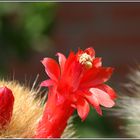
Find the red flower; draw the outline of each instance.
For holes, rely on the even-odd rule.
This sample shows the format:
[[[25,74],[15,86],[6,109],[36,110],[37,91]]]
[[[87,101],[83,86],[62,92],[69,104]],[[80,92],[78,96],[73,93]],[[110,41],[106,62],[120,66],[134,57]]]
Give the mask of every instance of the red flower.
[[[9,88],[5,87],[1,87],[0,90],[0,129],[2,129],[6,127],[9,123],[11,119],[13,110],[14,98],[14,97],[11,90]]]
[[[45,110],[41,121],[39,125],[36,137],[60,137],[66,125],[67,120],[72,114],[75,108],[78,112],[78,114],[84,121],[89,112],[89,102],[93,106],[100,115],[102,115],[102,112],[100,106],[101,105],[105,107],[111,107],[115,104],[113,100],[117,97],[113,89],[104,83],[109,79],[113,71],[113,68],[109,67],[106,68],[102,66],[101,58],[95,58],[95,52],[93,48],[89,48],[83,51],[79,50],[75,55],[72,51],[66,60],[64,55],[60,53],[56,53],[59,59],[59,64],[54,60],[50,58],[44,58],[42,62],[45,68],[45,70],[50,79],[46,80],[41,83],[41,86],[45,86],[49,88],[49,95]],[[59,131],[59,134],[54,135],[52,131]],[[46,133],[46,134],[41,131],[42,126]],[[50,117],[51,123],[47,123],[45,122],[49,122],[48,118]],[[61,129],[61,124],[65,124],[63,128]],[[50,130],[48,129],[53,126],[53,129]],[[45,130],[45,124],[46,124],[47,129]],[[55,125],[52,125],[54,121]]]

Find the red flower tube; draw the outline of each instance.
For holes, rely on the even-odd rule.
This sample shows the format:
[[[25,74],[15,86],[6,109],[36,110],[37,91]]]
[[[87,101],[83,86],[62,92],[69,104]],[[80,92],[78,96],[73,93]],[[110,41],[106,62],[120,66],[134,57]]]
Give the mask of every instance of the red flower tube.
[[[93,48],[88,48],[85,50],[79,50],[75,55],[72,51],[67,59],[63,54],[57,53],[59,60],[59,64],[54,60],[50,58],[44,58],[42,62],[45,68],[45,70],[50,79],[46,80],[41,83],[41,86],[45,86],[49,88],[48,100],[47,100],[42,118],[39,123],[36,133],[35,138],[59,138],[63,132],[67,124],[68,119],[72,115],[74,110],[77,109],[78,114],[83,121],[84,121],[87,116],[89,112],[89,103],[95,108],[98,114],[102,115],[102,112],[100,106],[101,105],[109,108],[115,105],[114,101],[113,101],[116,97],[115,91],[110,87],[104,83],[109,79],[113,71],[113,68],[109,67],[106,68],[102,66],[101,58],[95,58],[95,52]]]
[[[14,97],[11,90],[9,88],[5,87],[0,87],[0,129],[5,129],[5,128],[10,122],[12,116],[13,108],[14,101]]]

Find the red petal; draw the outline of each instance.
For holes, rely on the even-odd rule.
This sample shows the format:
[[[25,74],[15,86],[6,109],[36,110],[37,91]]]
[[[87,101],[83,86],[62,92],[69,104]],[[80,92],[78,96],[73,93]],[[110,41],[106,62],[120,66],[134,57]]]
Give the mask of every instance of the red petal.
[[[86,72],[83,77],[81,81],[81,85],[80,83],[81,88],[87,88],[102,84],[103,83],[107,81],[110,77],[112,74],[113,70],[114,69],[110,67],[106,68],[101,67],[97,68],[94,67],[94,68]]]
[[[66,60],[66,58],[63,54],[59,53],[57,53],[58,59],[59,59],[59,63],[61,68],[61,73],[63,73],[64,68]]]
[[[45,58],[41,61],[42,63],[45,67],[45,70],[48,76],[52,79],[56,81],[57,81],[60,76],[60,70],[59,66],[56,61],[50,58]]]
[[[98,114],[102,116],[102,111],[100,107],[101,106],[94,106],[94,107]]]
[[[93,63],[93,67],[96,67],[97,68],[102,66],[102,63],[101,58],[96,57],[93,61],[92,65]]]
[[[106,82],[111,76],[114,69],[110,67],[106,68],[101,68],[99,72],[94,80],[94,81],[96,85]]]
[[[85,52],[91,56],[92,57],[96,56],[95,55],[95,50],[91,47],[88,48],[84,50],[86,51],[83,52]]]
[[[103,84],[96,87],[104,91],[109,95],[111,99],[115,99],[117,96],[115,92],[110,86]]]
[[[89,105],[85,99],[79,99],[77,103],[77,108],[78,114],[82,120],[83,122],[85,120],[89,112]]]
[[[93,107],[94,108],[95,108],[98,114],[101,115],[102,115],[102,111],[100,107],[98,99],[96,98],[97,97],[92,94],[92,93],[89,93],[85,94],[85,96],[86,98]]]
[[[73,90],[73,91],[77,90],[78,87],[82,77],[82,69],[83,71],[82,66],[77,60],[77,56],[72,52],[71,51],[70,55],[69,55],[67,60],[65,64],[65,68],[62,77],[61,75],[62,80],[61,78],[61,84],[65,84],[66,86],[66,82]]]
[[[71,87],[73,87],[73,93],[76,89],[77,90],[78,87],[82,77],[82,68],[80,67],[82,67],[78,62],[76,63],[77,62],[73,63],[73,67],[70,75],[71,75],[71,81],[68,82],[71,83]]]
[[[72,52],[71,51],[68,57],[65,65],[66,65],[65,68],[66,72],[67,70],[71,65],[76,58],[74,53]]]
[[[64,71],[62,77],[63,78],[64,77],[65,79],[68,75],[69,76],[71,68],[71,66],[75,59],[75,56],[73,52],[70,52],[69,56],[68,57],[66,63],[65,61],[65,66]]]
[[[54,81],[50,79],[44,81],[39,85],[42,86],[48,87],[53,85],[54,83]]]
[[[97,99],[99,102],[99,104],[103,105],[102,106],[110,108],[111,107],[115,105],[114,101],[113,101],[107,93],[99,89],[95,88],[91,88],[90,91]]]

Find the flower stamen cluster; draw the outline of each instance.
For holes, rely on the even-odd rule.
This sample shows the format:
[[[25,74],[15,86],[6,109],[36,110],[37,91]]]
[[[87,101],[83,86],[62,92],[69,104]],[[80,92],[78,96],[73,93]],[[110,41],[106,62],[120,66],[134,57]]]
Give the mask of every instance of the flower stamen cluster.
[[[79,63],[80,63],[86,67],[88,69],[92,68],[92,64],[93,58],[91,58],[91,56],[86,53],[84,53],[80,55],[79,59]]]

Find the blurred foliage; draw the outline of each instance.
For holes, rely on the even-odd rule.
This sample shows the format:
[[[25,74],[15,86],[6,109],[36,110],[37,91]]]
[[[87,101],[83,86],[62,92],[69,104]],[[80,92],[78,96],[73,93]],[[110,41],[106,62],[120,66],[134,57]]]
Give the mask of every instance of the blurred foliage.
[[[81,120],[78,116],[77,117],[77,112],[75,112],[75,116],[76,116],[74,120],[76,129],[77,130],[77,134],[81,137],[86,138],[111,138],[120,137],[119,131],[116,131],[116,126],[114,124],[113,118],[112,118],[108,116],[107,115],[107,110],[103,110],[103,116],[98,115],[96,111],[91,106],[89,114],[85,121],[83,123]]]
[[[56,4],[54,3],[1,3],[0,6],[0,53],[1,57],[0,61],[1,73],[5,73],[4,65],[9,62],[9,59],[16,57],[21,61],[26,59],[26,58],[30,57],[30,52],[32,49],[36,49],[34,44],[37,40],[39,41],[44,35],[47,39],[49,35],[53,26],[55,19]],[[7,59],[4,59],[6,55]]]

